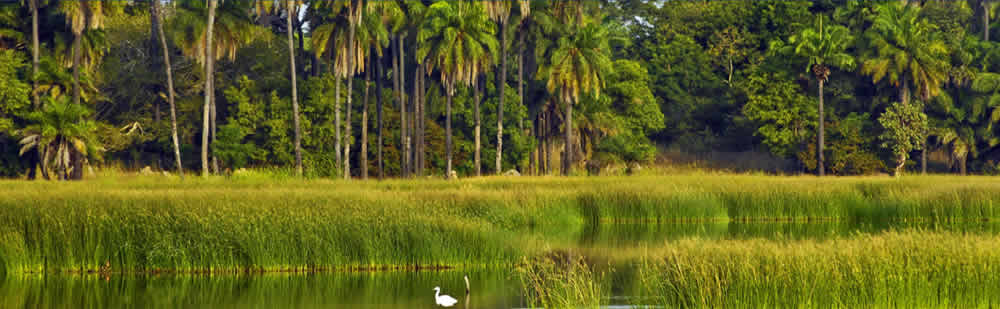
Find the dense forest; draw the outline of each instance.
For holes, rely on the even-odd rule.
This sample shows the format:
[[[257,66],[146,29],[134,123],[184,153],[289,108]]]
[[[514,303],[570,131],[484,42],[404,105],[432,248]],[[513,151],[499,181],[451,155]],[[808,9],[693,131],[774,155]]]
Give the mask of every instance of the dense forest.
[[[540,0],[450,1],[406,0],[204,0],[127,1],[22,0],[0,2],[0,176],[79,180],[88,166],[143,167],[190,174],[225,174],[244,168],[274,168],[311,177],[402,177],[500,174],[512,170],[529,175],[598,173],[610,166],[638,167],[677,153],[704,158],[721,154],[762,154],[781,163],[774,171],[844,175],[915,172],[1000,173],[1000,136],[992,125],[1000,121],[1000,47],[994,41],[1000,30],[991,18],[1000,10],[989,0],[947,1],[752,1]]]

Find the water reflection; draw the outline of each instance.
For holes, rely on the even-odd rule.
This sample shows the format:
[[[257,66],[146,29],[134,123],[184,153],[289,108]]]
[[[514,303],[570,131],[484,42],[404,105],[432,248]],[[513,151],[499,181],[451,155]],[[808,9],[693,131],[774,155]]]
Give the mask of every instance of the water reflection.
[[[119,275],[106,278],[95,275],[12,276],[0,281],[0,308],[123,308],[127,307],[150,308],[434,308],[434,286],[441,286],[442,290],[456,297],[461,302],[454,308],[464,308],[466,301],[463,275],[469,274],[472,293],[468,301],[468,308],[510,308],[518,306],[517,297],[518,288],[510,283],[510,273],[499,269],[483,269],[472,271],[377,272],[351,273],[287,274],[276,273],[260,275]]]

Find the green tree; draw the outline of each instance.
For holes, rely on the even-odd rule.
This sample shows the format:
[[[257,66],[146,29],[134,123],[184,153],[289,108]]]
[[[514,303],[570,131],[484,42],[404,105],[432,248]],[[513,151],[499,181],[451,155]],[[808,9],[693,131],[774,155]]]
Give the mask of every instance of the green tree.
[[[39,111],[31,112],[27,118],[31,124],[22,130],[23,139],[19,142],[22,146],[20,151],[22,155],[31,149],[38,148],[43,155],[43,166],[51,165],[55,169],[60,180],[68,180],[75,169],[79,168],[71,158],[75,157],[82,158],[88,157],[97,159],[102,148],[97,144],[96,133],[97,127],[95,121],[84,118],[90,115],[90,111],[81,104],[70,104],[64,96],[63,99],[50,101]]]
[[[549,92],[557,96],[565,106],[564,130],[565,134],[565,150],[562,169],[562,175],[568,176],[573,162],[572,129],[573,121],[572,117],[573,105],[580,101],[580,92],[591,92],[599,97],[607,73],[612,72],[612,64],[610,59],[607,32],[601,25],[593,21],[585,21],[580,27],[572,31],[569,35],[561,37],[550,57],[538,73],[538,77],[547,79],[547,88]]]
[[[899,99],[903,104],[909,104],[912,88],[916,89],[919,96],[925,100],[937,95],[943,82],[947,77],[948,64],[946,56],[948,52],[946,45],[935,34],[936,26],[920,16],[920,8],[916,6],[893,3],[880,6],[872,28],[866,35],[870,45],[874,47],[875,53],[862,63],[862,73],[872,77],[873,83],[885,80],[900,90]]]
[[[867,35],[869,43],[877,52],[862,64],[862,73],[872,76],[873,83],[884,79],[900,90],[899,100],[904,104],[910,104],[911,88],[915,88],[920,98],[926,101],[939,93],[941,85],[948,77],[947,46],[936,34],[937,26],[920,16],[920,7],[913,5],[904,5],[896,3],[890,3],[878,7],[878,12],[871,30]],[[926,173],[926,148],[922,155],[922,170]]]
[[[926,135],[928,128],[928,118],[922,111],[922,107],[917,104],[911,104],[896,102],[885,111],[879,119],[884,131],[879,137],[883,141],[882,146],[889,149],[897,160],[894,174],[898,177],[902,175],[907,158],[907,154],[912,151],[924,148]]]
[[[780,51],[786,54],[790,54],[807,59],[807,65],[805,69],[807,73],[811,72],[818,82],[818,94],[817,161],[818,165],[817,170],[819,177],[825,174],[824,159],[824,85],[827,81],[831,73],[831,68],[852,69],[855,65],[854,57],[847,52],[854,39],[847,28],[837,25],[824,27],[824,17],[820,16],[813,27],[804,29],[788,39],[788,44],[780,47]]]
[[[418,34],[417,59],[424,61],[428,71],[438,70],[447,100],[446,107],[446,175],[450,177],[452,169],[452,132],[451,128],[452,100],[458,85],[472,86],[483,67],[484,59],[489,60],[497,46],[493,25],[480,5],[476,3],[459,2],[455,3],[443,1],[435,3],[428,8],[427,16]]]
[[[807,131],[815,128],[817,124],[817,118],[816,107],[810,104],[809,99],[801,93],[801,88],[786,76],[774,73],[751,75],[743,85],[746,90],[749,98],[747,103],[743,108],[743,113],[747,118],[756,123],[756,135],[762,138],[762,143],[773,153],[779,156],[786,157],[792,156],[799,152],[808,135]]]

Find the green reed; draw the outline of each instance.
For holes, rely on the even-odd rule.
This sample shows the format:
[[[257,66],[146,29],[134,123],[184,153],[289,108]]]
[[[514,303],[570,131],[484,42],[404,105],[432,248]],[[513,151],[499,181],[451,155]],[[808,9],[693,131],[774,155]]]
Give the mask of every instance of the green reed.
[[[459,181],[425,180],[355,181],[304,180],[260,177],[224,177],[178,179],[166,177],[112,177],[69,183],[0,181],[0,273],[59,271],[97,271],[106,265],[114,272],[312,270],[336,268],[415,267],[510,264],[537,253],[545,244],[570,241],[589,227],[610,222],[648,222],[786,221],[939,222],[992,220],[1000,216],[1000,184],[986,177],[836,178],[747,176],[737,175],[682,175],[666,176],[571,178],[541,177],[464,179]]]
[[[707,241],[695,238],[681,241],[642,254],[640,277],[650,296],[659,304],[671,307],[835,307],[984,307],[1000,305],[1000,236],[965,235],[957,233],[931,233],[911,231],[906,233],[894,232],[821,241],[811,240],[792,241],[752,240]]]

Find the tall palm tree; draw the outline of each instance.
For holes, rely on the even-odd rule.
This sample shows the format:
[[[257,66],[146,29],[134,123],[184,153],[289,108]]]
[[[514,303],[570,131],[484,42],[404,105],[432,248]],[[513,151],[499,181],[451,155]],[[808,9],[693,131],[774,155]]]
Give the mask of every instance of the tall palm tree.
[[[316,52],[320,54],[337,52],[334,58],[334,73],[337,78],[335,95],[339,101],[340,78],[347,78],[346,113],[345,117],[346,121],[343,146],[343,156],[337,160],[342,160],[344,180],[350,178],[349,148],[351,135],[350,116],[353,91],[353,77],[364,70],[364,61],[365,54],[364,47],[355,37],[356,31],[361,24],[365,6],[363,0],[348,0],[346,1],[321,1],[314,3],[314,10],[321,12],[329,18],[331,22],[322,24],[315,29],[313,37]],[[335,122],[338,129],[337,140],[341,140],[340,127],[339,103],[335,103]],[[336,147],[339,154],[340,147]]]
[[[293,25],[292,21],[293,17],[297,11],[294,0],[286,0],[286,24],[289,54],[290,66],[292,103],[293,111],[293,118],[295,137],[294,143],[296,166],[296,171],[299,176],[303,175],[301,147],[301,134],[299,114],[299,108],[297,96],[297,81],[295,59],[295,54]]]
[[[359,53],[368,54],[365,58],[368,64],[364,65],[365,79],[363,91],[361,126],[360,161],[361,175],[362,179],[367,179],[368,175],[368,116],[369,92],[372,82],[372,78],[373,74],[371,65],[374,59],[382,57],[382,48],[388,44],[389,40],[389,35],[381,16],[383,6],[389,6],[391,2],[377,1],[375,2],[369,2],[365,8],[368,12],[362,18],[362,22],[358,28],[357,39],[361,48],[357,49]]]
[[[862,63],[862,73],[872,76],[873,83],[885,80],[900,89],[899,97],[902,104],[909,104],[911,97],[911,88],[915,88],[921,99],[926,100],[937,95],[941,85],[948,78],[947,46],[936,34],[937,27],[921,16],[919,7],[914,5],[903,5],[896,3],[889,3],[877,7],[878,14],[875,19],[871,31],[866,35],[870,45],[874,47],[875,53]],[[926,173],[926,149],[922,149],[922,171]]]
[[[104,6],[104,1],[64,1],[60,3],[60,9],[66,16],[69,21],[70,28],[73,34],[72,60],[73,78],[73,104],[81,104],[81,91],[80,78],[83,52],[82,47],[85,35],[89,35],[88,31],[103,28]],[[79,153],[72,153],[73,158],[71,159],[75,168],[71,169],[73,174],[69,176],[73,179],[82,179],[82,158],[77,157]],[[94,47],[95,46],[91,46],[91,51]]]
[[[388,37],[382,38],[378,38],[372,42],[379,42],[379,44],[372,44],[375,49],[374,60],[377,68],[375,76],[376,96],[376,109],[377,117],[376,121],[377,131],[376,151],[377,153],[378,179],[382,179],[384,175],[383,146],[383,130],[382,83],[384,76],[382,49],[390,45],[389,40],[402,30],[406,22],[406,16],[402,9],[396,1],[374,1],[369,3],[369,15],[379,18],[381,24],[381,28]]]
[[[818,167],[817,172],[819,176],[823,176],[825,172],[824,163],[824,85],[831,73],[831,67],[849,70],[855,66],[855,59],[846,51],[854,39],[846,27],[836,25],[824,27],[824,17],[820,16],[813,27],[804,29],[788,39],[788,44],[781,47],[780,51],[784,53],[807,59],[808,64],[805,69],[807,73],[811,72],[815,77],[818,83],[818,103],[817,158]]]
[[[358,66],[363,63],[362,56],[358,52],[360,45],[355,38],[355,34],[362,17],[363,8],[362,0],[348,0],[347,3],[348,35],[346,43],[346,59],[345,63],[346,69],[342,71],[347,79],[347,92],[346,105],[347,109],[346,118],[346,136],[349,141],[352,136],[351,131],[351,110],[352,105],[353,81],[354,76],[359,70]],[[351,142],[344,143],[344,179],[350,179],[350,148]]]
[[[480,5],[475,3],[441,1],[433,4],[428,9],[428,15],[418,33],[418,43],[417,58],[428,71],[438,70],[447,99],[446,112],[446,175],[450,178],[453,164],[452,153],[451,107],[453,96],[458,85],[472,86],[484,65],[490,61],[497,44],[493,25]]]
[[[214,94],[215,90],[214,79],[215,61],[222,59],[234,60],[238,49],[252,41],[259,32],[253,27],[249,16],[251,3],[239,1],[224,1],[218,0],[202,1],[190,0],[179,2],[178,8],[186,13],[178,15],[175,23],[179,34],[175,38],[183,54],[203,66],[205,81],[205,100],[203,126],[202,154],[204,158],[203,167],[203,175],[207,175],[210,168],[218,172],[218,161],[214,154],[208,160],[210,146],[215,140],[217,114]]]
[[[208,150],[210,115],[210,109],[214,87],[213,83],[214,77],[214,56],[209,52],[213,50],[213,31],[215,23],[215,13],[217,4],[217,0],[208,0],[208,10],[203,51],[205,62],[204,71],[205,81],[203,115],[202,142],[201,146],[202,176],[208,176],[209,171]]]
[[[171,131],[172,142],[174,147],[175,162],[178,174],[183,178],[183,170],[182,161],[179,149],[179,143],[177,129],[177,123],[175,101],[175,95],[170,55],[164,31],[162,25],[163,21],[162,19],[163,15],[161,10],[159,1],[152,1],[151,12],[151,19],[156,20],[152,24],[156,25],[156,30],[163,54],[164,64],[167,82],[168,101],[170,110],[172,130]]]
[[[538,72],[539,78],[547,78],[547,90],[557,96],[565,106],[565,118],[564,122],[565,138],[565,152],[562,167],[562,175],[568,176],[573,162],[572,125],[572,105],[579,102],[581,92],[593,92],[595,96],[599,96],[606,74],[612,70],[611,61],[609,55],[610,51],[606,31],[602,26],[592,21],[584,21],[581,27],[570,31],[569,35],[560,37],[547,62]]]
[[[485,1],[484,5],[489,16],[497,25],[497,35],[499,38],[499,69],[495,79],[498,99],[497,112],[497,148],[495,162],[495,173],[498,175],[502,173],[502,168],[503,122],[503,111],[505,97],[507,61],[506,48],[506,27],[508,22],[513,1]],[[478,154],[479,144],[477,143],[476,147]]]
[[[83,54],[81,48],[84,38],[84,33],[88,30],[103,28],[103,1],[62,1],[59,8],[66,16],[69,22],[70,28],[73,34],[72,57],[72,66],[74,79],[73,96],[73,104],[80,104],[80,69]]]
[[[340,13],[342,7],[331,1],[320,1],[310,5],[310,13],[314,16],[313,21],[317,24],[312,32],[312,43],[315,54],[319,57],[326,57],[334,63],[332,72],[335,79],[334,108],[335,144],[334,151],[337,166],[341,166],[342,156],[341,148],[342,144],[340,98],[341,83],[338,62],[340,58],[335,58],[335,51],[343,51],[346,38],[346,32],[341,30],[346,27],[346,21]]]

